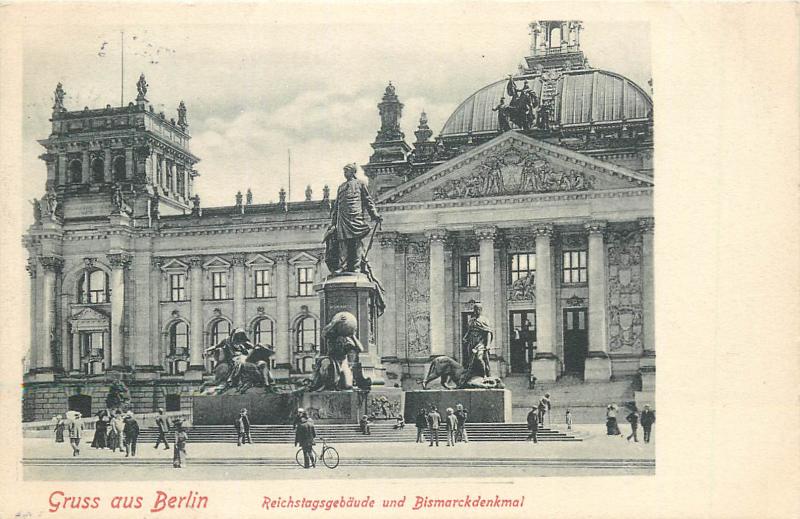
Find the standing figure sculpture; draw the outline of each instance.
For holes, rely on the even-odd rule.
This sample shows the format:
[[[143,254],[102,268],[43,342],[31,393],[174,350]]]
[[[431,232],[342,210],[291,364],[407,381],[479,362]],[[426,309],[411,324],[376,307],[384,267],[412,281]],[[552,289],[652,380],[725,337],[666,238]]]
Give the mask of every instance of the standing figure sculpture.
[[[367,221],[367,215],[374,221],[381,222],[382,218],[378,213],[374,202],[368,191],[366,184],[356,177],[357,168],[355,164],[349,164],[343,168],[346,181],[339,186],[336,198],[331,211],[331,221],[328,229],[325,234],[324,241],[326,245],[326,263],[330,271],[335,274],[346,272],[362,272],[362,257],[364,253],[362,241],[371,231]]]
[[[466,369],[471,376],[490,377],[489,354],[489,346],[493,338],[493,331],[487,320],[481,317],[483,308],[479,302],[474,305],[468,329],[462,341],[465,347],[465,351],[469,354],[470,361]]]

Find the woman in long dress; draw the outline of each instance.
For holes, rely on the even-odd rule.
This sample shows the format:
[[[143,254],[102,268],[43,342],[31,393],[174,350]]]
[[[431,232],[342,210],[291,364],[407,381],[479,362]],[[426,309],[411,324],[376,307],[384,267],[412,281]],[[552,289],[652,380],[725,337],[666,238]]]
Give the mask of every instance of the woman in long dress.
[[[95,424],[95,431],[91,447],[103,449],[107,447],[107,432],[109,421],[108,414],[104,409],[97,414],[97,420]]]
[[[609,404],[607,407],[607,414],[606,412],[607,420],[606,424],[607,428],[607,435],[616,436],[621,436],[621,432],[618,425],[617,418],[617,407],[613,404]]]
[[[55,441],[58,443],[64,443],[64,431],[66,424],[62,416],[59,415],[55,417],[56,423],[54,430],[55,434]]]
[[[175,430],[174,444],[173,467],[176,468],[182,468],[186,460],[186,444],[188,440],[188,436],[183,427],[183,422],[181,419],[177,419],[172,423]]]

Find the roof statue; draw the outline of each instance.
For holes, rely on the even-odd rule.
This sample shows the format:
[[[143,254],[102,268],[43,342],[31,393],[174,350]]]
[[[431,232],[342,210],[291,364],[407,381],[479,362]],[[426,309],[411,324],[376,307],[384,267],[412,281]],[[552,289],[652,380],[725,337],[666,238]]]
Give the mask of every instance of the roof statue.
[[[181,100],[177,110],[178,114],[178,118],[177,125],[184,131],[188,126],[188,122],[186,114],[187,114],[186,105],[185,107],[184,101]]]
[[[136,85],[138,93],[137,100],[145,100],[148,89],[148,85],[146,81],[145,77],[143,73],[141,73]]]
[[[66,111],[64,104],[65,91],[64,90],[61,82],[59,82],[56,87],[54,94],[54,101],[53,112],[62,112]]]
[[[246,192],[246,205],[252,205],[253,201],[253,196],[252,192],[250,188],[248,188]]]
[[[305,191],[305,199],[306,201],[310,201],[312,200],[312,196],[313,194],[312,189],[310,185],[307,185],[307,187]]]

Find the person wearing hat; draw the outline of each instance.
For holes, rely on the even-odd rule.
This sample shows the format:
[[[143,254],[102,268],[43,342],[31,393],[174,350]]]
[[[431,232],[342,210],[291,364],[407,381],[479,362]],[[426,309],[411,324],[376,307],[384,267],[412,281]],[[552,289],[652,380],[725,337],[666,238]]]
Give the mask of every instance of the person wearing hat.
[[[80,443],[82,434],[83,426],[80,412],[74,412],[68,423],[68,432],[71,446],[73,450],[73,456],[78,456],[80,453]]]
[[[61,415],[57,415],[52,419],[55,424],[54,433],[55,431],[55,439],[56,443],[64,443],[64,430],[66,426],[66,423]]]
[[[182,468],[186,460],[186,444],[188,440],[188,436],[183,426],[183,420],[177,417],[173,422],[173,427],[175,431],[174,442],[173,467],[176,468]]]
[[[139,426],[132,412],[128,411],[125,416],[124,421],[124,426],[123,430],[124,434],[124,442],[126,454],[125,457],[134,456],[135,458],[138,437],[139,433]]]
[[[242,408],[235,422],[235,426],[237,431],[237,446],[242,446],[243,443],[247,443],[252,444],[252,439],[250,433],[250,421],[247,413],[248,413],[246,408]]]
[[[294,415],[292,419],[292,429],[296,429],[299,424],[300,424],[301,418],[305,413],[305,410],[302,408],[298,408]]]
[[[454,446],[456,442],[456,432],[458,428],[458,420],[454,413],[454,410],[451,408],[446,408],[446,418],[445,418],[447,433],[447,446]]]
[[[307,413],[303,412],[299,414],[299,422],[295,431],[295,438],[294,445],[302,447],[304,458],[304,468],[308,469],[315,466],[315,460],[313,452],[313,446],[315,442],[316,432],[313,423],[309,419]]]
[[[158,415],[155,420],[158,431],[158,437],[154,448],[157,449],[162,441],[164,444],[164,450],[169,450],[169,446],[168,441],[166,435],[169,431],[169,427],[165,417],[163,408],[158,408]]]
[[[639,413],[634,405],[630,414],[625,419],[630,423],[631,427],[631,434],[627,438],[628,443],[632,437],[636,443],[638,440],[638,436],[637,436],[639,420]]]
[[[111,420],[111,424],[109,438],[109,447],[114,453],[118,448],[120,452],[124,452],[123,446],[124,444],[124,427],[125,425],[122,413],[118,410],[116,410]]]
[[[439,437],[438,435],[441,422],[442,422],[442,418],[435,406],[431,406],[430,411],[427,416],[427,423],[429,430],[430,437],[430,441],[429,446],[433,446],[435,441],[437,448],[439,445]]]
[[[655,421],[655,413],[651,410],[649,405],[644,405],[644,407],[640,417],[640,422],[642,426],[644,433],[644,442],[649,444],[650,440],[652,426]]]
[[[539,425],[539,411],[537,405],[532,405],[530,411],[527,416],[527,422],[528,428],[531,432],[528,438],[529,441],[533,441],[534,443],[538,443],[537,436]]]
[[[456,440],[461,442],[468,443],[468,438],[467,431],[465,426],[468,416],[468,411],[464,408],[462,404],[457,404],[455,415],[457,419],[458,423],[458,427],[456,435]]]
[[[424,408],[420,408],[415,418],[415,425],[417,429],[417,436],[416,443],[423,443],[424,435],[424,431],[427,426],[427,420],[426,413]]]

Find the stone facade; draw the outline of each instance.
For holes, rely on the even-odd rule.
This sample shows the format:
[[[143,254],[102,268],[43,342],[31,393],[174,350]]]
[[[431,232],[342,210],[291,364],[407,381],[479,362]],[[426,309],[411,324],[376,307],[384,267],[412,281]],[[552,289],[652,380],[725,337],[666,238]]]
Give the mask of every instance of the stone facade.
[[[322,200],[256,205],[237,196],[233,206],[204,208],[193,187],[197,157],[191,153],[184,106],[178,124],[155,112],[143,95],[128,107],[68,112],[62,105],[54,109],[52,134],[42,142],[47,171],[46,194],[34,207],[34,221],[23,238],[29,254],[31,321],[23,406],[25,420],[43,419],[64,411],[77,396],[90,397],[94,412],[102,406],[111,381],[123,378],[131,389],[133,409],[142,413],[167,404],[187,409],[192,392],[209,377],[213,363],[203,352],[239,326],[258,342],[275,346],[273,373],[280,379],[309,375],[320,346],[320,300],[313,287],[325,278],[322,241],[331,205],[327,188]],[[615,377],[642,376],[644,397],[652,398],[655,367],[653,299],[653,175],[645,168],[629,169],[625,153],[652,154],[652,141],[620,132],[627,146],[617,149],[594,137],[588,124],[581,147],[569,145],[555,132],[491,131],[467,142],[455,135],[433,144],[426,117],[421,118],[414,150],[406,144],[399,124],[402,107],[395,86],[389,85],[380,104],[381,126],[366,173],[384,222],[369,259],[385,290],[386,311],[377,322],[378,349],[369,355],[389,387],[417,388],[431,356],[448,355],[465,362],[461,344],[467,314],[478,301],[495,329],[490,366],[500,376],[533,374],[542,382],[553,382],[566,373],[601,382]]]

